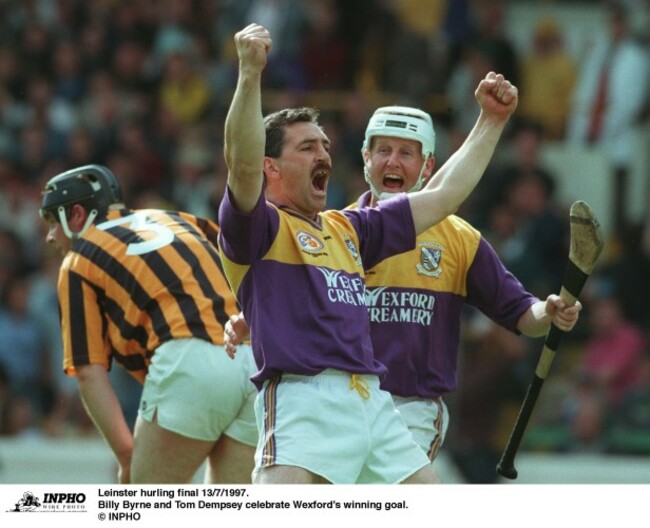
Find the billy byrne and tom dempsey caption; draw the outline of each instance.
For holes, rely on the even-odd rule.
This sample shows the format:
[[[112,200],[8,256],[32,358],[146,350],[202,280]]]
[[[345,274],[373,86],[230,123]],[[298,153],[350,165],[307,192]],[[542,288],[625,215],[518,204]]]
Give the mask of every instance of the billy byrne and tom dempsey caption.
[[[303,500],[297,499],[285,500],[251,499],[249,489],[232,487],[218,488],[209,488],[185,488],[169,489],[165,488],[147,489],[99,489],[98,509],[113,512],[139,512],[144,510],[163,509],[189,510],[198,509],[233,510],[254,510],[258,509],[273,510],[301,509],[336,510],[348,509],[386,511],[408,509],[406,500],[396,501],[358,500],[349,499],[343,500]]]

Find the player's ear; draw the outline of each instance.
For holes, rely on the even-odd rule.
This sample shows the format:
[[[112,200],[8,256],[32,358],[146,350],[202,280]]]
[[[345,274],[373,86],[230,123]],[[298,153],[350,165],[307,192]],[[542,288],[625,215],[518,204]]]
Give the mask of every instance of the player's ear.
[[[263,161],[263,168],[264,174],[266,178],[275,179],[279,178],[279,172],[278,162],[276,159],[266,156]]]
[[[88,216],[88,212],[81,204],[75,204],[71,206],[68,220],[68,224],[73,232],[77,232],[81,230],[85,223]]]
[[[434,156],[430,156],[427,160],[426,162],[424,174],[423,174],[425,182],[429,180],[433,174],[435,169],[436,161]]]
[[[364,149],[363,151],[362,149],[362,155],[364,163],[364,165],[368,166],[368,162],[370,157],[370,152],[368,149]]]

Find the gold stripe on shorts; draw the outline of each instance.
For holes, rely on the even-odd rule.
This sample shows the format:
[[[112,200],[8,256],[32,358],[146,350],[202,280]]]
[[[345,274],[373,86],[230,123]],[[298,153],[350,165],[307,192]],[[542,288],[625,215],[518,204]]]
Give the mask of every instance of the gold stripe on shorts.
[[[444,409],[442,403],[441,398],[436,398],[434,401],[438,409],[436,420],[434,422],[434,427],[437,432],[432,441],[430,445],[428,450],[427,455],[430,461],[434,460],[441,446],[443,437],[442,436],[442,429],[444,417]]]
[[[264,390],[264,419],[262,435],[264,439],[260,467],[267,467],[275,464],[276,452],[275,436],[274,434],[276,418],[277,389],[282,376],[277,376],[268,381]]]

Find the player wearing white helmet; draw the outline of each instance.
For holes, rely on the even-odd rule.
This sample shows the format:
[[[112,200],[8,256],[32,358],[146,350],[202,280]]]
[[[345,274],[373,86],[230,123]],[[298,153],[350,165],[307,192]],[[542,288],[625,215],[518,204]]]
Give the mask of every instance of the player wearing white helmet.
[[[375,356],[388,370],[380,386],[391,393],[415,440],[433,462],[444,439],[450,419],[442,396],[456,390],[461,316],[466,303],[475,307],[510,331],[535,337],[545,334],[552,320],[565,331],[574,327],[581,305],[567,309],[557,294],[542,302],[526,291],[517,279],[506,270],[494,250],[478,231],[458,216],[452,215],[418,235],[415,249],[386,259],[368,271],[366,278],[368,308]],[[360,197],[355,207],[377,206],[378,202],[399,192],[416,192],[431,178],[434,172],[435,133],[430,116],[419,109],[395,106],[379,108],[370,119],[362,150],[365,177],[371,189]],[[467,142],[441,168],[435,178],[443,177],[467,156]],[[498,119],[480,97],[481,114],[474,130],[480,129],[484,121]]]

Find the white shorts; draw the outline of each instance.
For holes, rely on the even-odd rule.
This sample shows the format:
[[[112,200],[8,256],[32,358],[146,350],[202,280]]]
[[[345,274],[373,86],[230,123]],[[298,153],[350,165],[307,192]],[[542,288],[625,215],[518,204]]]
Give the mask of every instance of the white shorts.
[[[431,400],[424,399],[417,397],[406,398],[393,395],[395,406],[404,419],[415,441],[426,454],[430,461],[434,460],[445,439],[449,423],[449,414],[446,405],[441,397]]]
[[[287,465],[301,467],[335,484],[374,483],[385,484],[397,484],[429,464],[429,460],[413,440],[403,419],[396,410],[389,393],[379,388],[379,379],[375,376],[353,376],[348,373],[329,369],[315,376],[305,376],[286,374],[266,381],[255,402],[255,412],[260,436],[255,456],[255,475],[261,468],[276,465]],[[360,379],[362,384],[357,390],[353,385],[353,379]]]
[[[157,348],[152,358],[144,384],[138,413],[141,418],[150,422],[156,417],[158,424],[163,428],[189,438],[206,441],[215,441],[224,434],[247,445],[257,445],[257,431],[254,413],[254,403],[257,391],[250,378],[257,370],[250,345],[240,345],[234,360],[229,358],[223,347],[195,338],[170,340]]]

